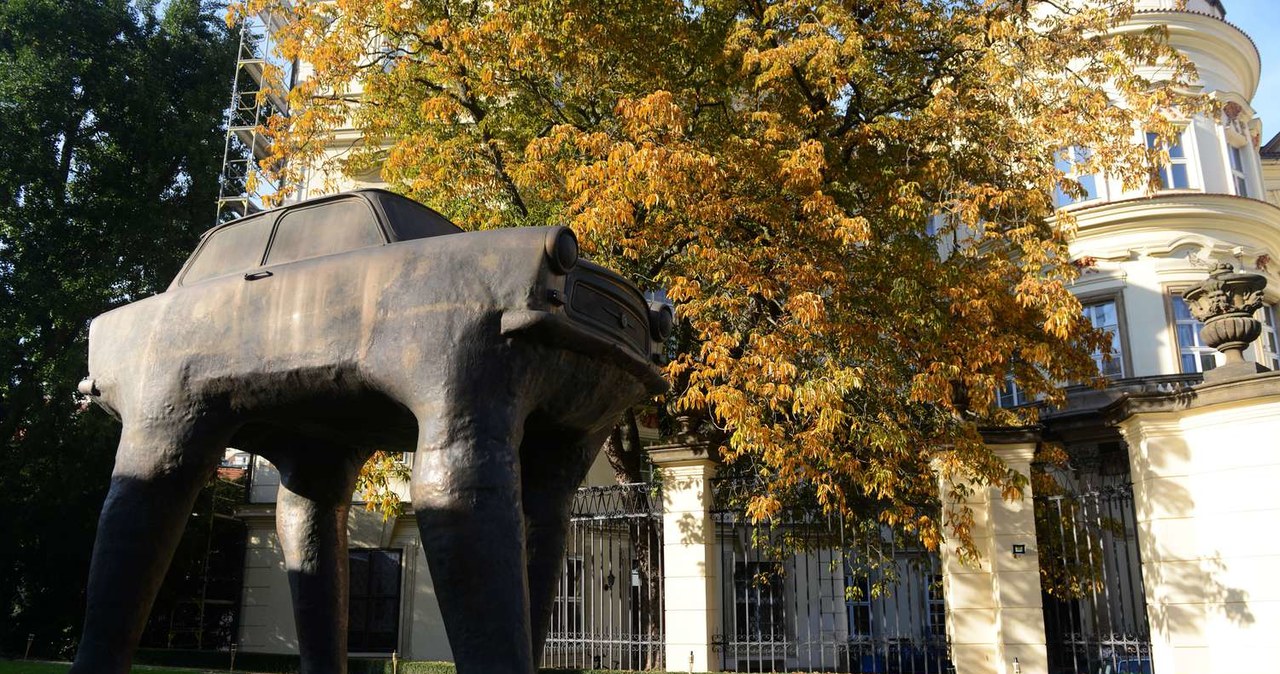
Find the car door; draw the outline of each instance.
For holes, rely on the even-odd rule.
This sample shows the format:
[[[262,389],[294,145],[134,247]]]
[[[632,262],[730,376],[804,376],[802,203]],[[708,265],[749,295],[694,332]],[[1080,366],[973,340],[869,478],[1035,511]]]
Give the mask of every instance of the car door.
[[[333,255],[386,243],[386,236],[368,202],[356,195],[325,200],[314,204],[304,204],[285,210],[277,222],[264,265],[267,269],[297,261]]]
[[[266,212],[243,218],[212,230],[204,236],[196,250],[170,288],[162,297],[166,308],[163,318],[164,329],[174,344],[181,345],[181,350],[202,363],[211,376],[235,376],[243,369],[245,359],[249,357],[240,346],[244,341],[246,324],[243,307],[246,286],[245,275],[260,267],[273,227],[277,212]]]
[[[183,287],[190,287],[216,279],[245,273],[261,265],[271,233],[276,213],[268,212],[243,218],[213,230],[206,235],[178,277],[176,285]]]
[[[365,280],[377,261],[369,253],[385,244],[388,238],[370,204],[357,194],[306,203],[284,210],[278,218],[262,266],[245,276],[251,287],[245,298],[252,316],[263,324],[261,352],[265,358],[297,358],[309,364],[324,365],[328,360],[349,358],[359,342],[365,302],[378,300],[364,291]]]

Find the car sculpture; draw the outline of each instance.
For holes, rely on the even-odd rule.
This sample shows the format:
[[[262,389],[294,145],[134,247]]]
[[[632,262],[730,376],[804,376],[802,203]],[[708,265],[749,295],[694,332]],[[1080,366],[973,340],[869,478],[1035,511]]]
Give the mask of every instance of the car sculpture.
[[[73,673],[125,673],[197,493],[228,445],[259,454],[278,467],[277,530],[290,583],[303,673],[346,671],[346,517],[363,460],[376,449],[416,451],[410,494],[451,647],[460,673],[530,674],[545,639],[573,494],[624,408],[666,388],[652,358],[671,330],[671,308],[651,304],[620,275],[579,259],[576,238],[565,226],[463,232],[438,213],[403,197],[379,190],[364,190],[311,200],[245,217],[210,229],[167,291],[100,315],[90,325],[89,372],[79,389],[122,421],[122,435],[92,557],[84,631]]]

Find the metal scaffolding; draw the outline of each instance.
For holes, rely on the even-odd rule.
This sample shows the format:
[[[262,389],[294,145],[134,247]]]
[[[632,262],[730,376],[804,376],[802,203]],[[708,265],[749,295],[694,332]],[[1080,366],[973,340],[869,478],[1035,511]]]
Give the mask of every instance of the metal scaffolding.
[[[228,109],[223,163],[221,172],[216,222],[220,223],[262,210],[265,198],[279,191],[283,185],[267,177],[259,163],[270,154],[270,138],[263,132],[272,115],[288,115],[287,93],[295,83],[296,64],[281,58],[275,53],[274,36],[282,26],[283,17],[277,14],[258,14],[245,17],[241,20],[239,49],[230,102]]]

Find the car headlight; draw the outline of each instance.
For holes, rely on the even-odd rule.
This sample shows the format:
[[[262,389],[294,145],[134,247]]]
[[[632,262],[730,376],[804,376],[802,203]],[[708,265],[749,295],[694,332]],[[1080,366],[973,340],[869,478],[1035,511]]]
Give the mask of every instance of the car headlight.
[[[548,231],[545,240],[545,251],[552,271],[561,274],[567,273],[577,264],[579,253],[579,246],[573,231],[567,227],[557,226]]]
[[[649,306],[649,319],[650,335],[655,342],[664,342],[671,336],[674,326],[674,312],[671,306],[664,303],[650,301]]]

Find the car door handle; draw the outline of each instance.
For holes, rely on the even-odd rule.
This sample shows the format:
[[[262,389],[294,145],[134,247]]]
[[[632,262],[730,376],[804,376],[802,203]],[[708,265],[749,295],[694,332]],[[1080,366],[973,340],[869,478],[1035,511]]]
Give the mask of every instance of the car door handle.
[[[270,271],[263,270],[261,271],[252,272],[244,274],[244,280],[251,281],[269,277],[274,274]]]

